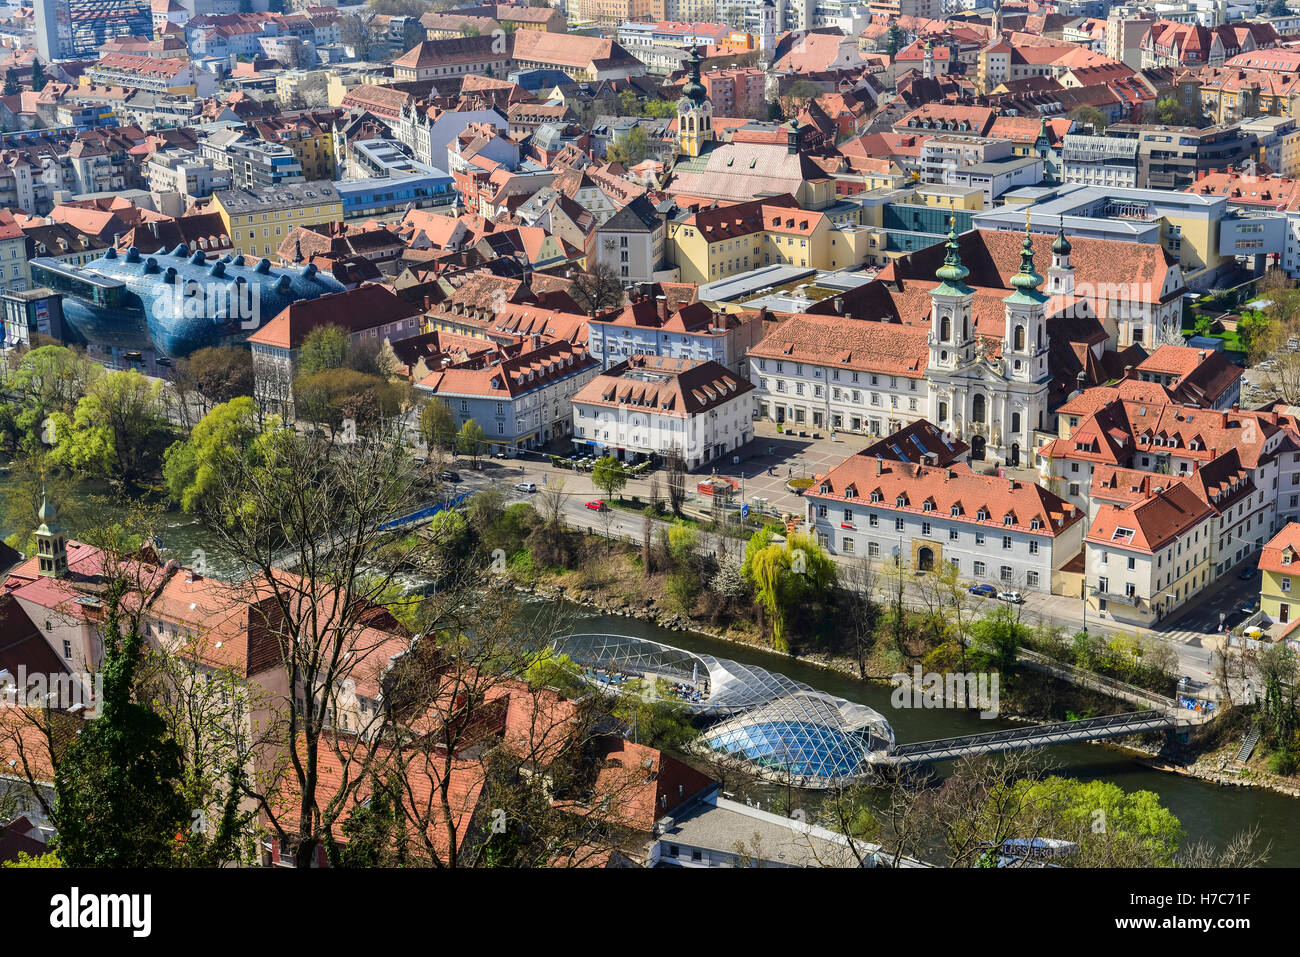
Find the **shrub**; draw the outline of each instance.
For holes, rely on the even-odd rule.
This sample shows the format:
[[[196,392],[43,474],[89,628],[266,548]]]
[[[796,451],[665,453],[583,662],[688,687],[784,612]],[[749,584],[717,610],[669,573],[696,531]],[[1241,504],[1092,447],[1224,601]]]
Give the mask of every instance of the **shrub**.
[[[688,570],[672,572],[667,578],[667,590],[670,597],[683,614],[688,614],[700,591],[698,579],[694,572]]]

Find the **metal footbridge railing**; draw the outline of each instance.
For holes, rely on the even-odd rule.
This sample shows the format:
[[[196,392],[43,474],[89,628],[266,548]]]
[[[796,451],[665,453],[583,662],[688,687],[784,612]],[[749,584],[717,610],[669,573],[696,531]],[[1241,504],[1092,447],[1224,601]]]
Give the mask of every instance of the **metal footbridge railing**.
[[[949,760],[968,756],[1079,741],[1094,740],[1167,729],[1176,726],[1177,717],[1166,711],[1148,710],[1139,712],[1090,718],[1045,725],[1034,725],[992,732],[898,745],[876,763],[900,765]]]

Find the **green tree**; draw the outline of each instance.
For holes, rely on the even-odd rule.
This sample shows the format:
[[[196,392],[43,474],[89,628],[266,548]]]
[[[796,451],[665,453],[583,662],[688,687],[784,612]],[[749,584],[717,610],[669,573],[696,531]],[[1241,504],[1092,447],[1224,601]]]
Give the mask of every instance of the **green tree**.
[[[83,353],[63,346],[45,345],[31,350],[23,355],[10,380],[10,387],[29,401],[51,412],[58,411],[72,414],[79,400],[86,395],[91,383],[103,373],[103,369],[88,359]]]
[[[633,166],[647,158],[650,153],[650,146],[648,134],[643,127],[637,125],[631,127],[613,143],[608,146],[605,158],[611,162],[618,162],[626,166]]]
[[[981,619],[972,623],[969,629],[971,640],[970,656],[978,668],[1008,673],[1014,671],[1017,653],[1024,645],[1029,635],[1029,628],[1018,621],[1015,613],[1010,607],[1000,606]]]
[[[143,638],[139,617],[124,614],[123,605],[129,594],[127,580],[118,577],[104,594],[102,715],[84,723],[54,768],[56,847],[61,860],[69,867],[162,867],[173,863],[177,837],[191,824],[190,812],[180,794],[181,748],[168,734],[164,720],[148,706],[133,700],[136,670],[141,658]]]
[[[1077,842],[1081,849],[1075,859],[1068,859],[1071,866],[1120,866],[1167,867],[1172,865],[1184,835],[1183,827],[1177,817],[1160,803],[1159,795],[1150,791],[1127,792],[1111,782],[1098,780],[1088,781],[1049,777],[1041,780],[1021,779],[1012,785],[1020,807],[1027,809],[1016,829],[1020,836],[1050,836]],[[996,788],[992,805],[998,805]]]
[[[1268,10],[1268,15],[1275,17],[1283,17],[1289,15],[1290,11],[1287,0],[1273,0]]]
[[[626,487],[628,480],[628,476],[622,465],[615,457],[607,455],[598,460],[594,465],[592,471],[592,483],[604,492],[606,498],[612,498]]]
[[[191,354],[186,362],[199,390],[212,403],[224,403],[241,396],[252,396],[254,387],[254,376],[251,351],[245,348],[233,347],[206,347]]]
[[[59,868],[63,866],[56,852],[52,851],[36,856],[29,855],[25,852],[20,852],[15,860],[0,863],[0,867],[7,868]]]
[[[1072,111],[1068,117],[1081,126],[1091,126],[1096,133],[1102,133],[1106,127],[1105,117],[1095,107],[1087,106],[1081,106]]]
[[[241,397],[218,405],[198,422],[187,439],[173,443],[164,454],[163,477],[170,498],[188,512],[196,511],[201,497],[213,491],[227,465],[227,456],[260,456],[261,443],[258,437],[270,434],[280,426],[275,416],[262,424],[256,402],[250,397]]]
[[[885,48],[885,53],[892,57],[901,49],[905,46],[905,37],[901,28],[897,23],[891,23],[888,30]]]
[[[421,437],[430,449],[438,448],[448,451],[455,450],[457,438],[457,430],[454,417],[446,403],[436,398],[427,402],[421,411],[419,428]]]
[[[136,371],[109,372],[94,380],[85,396],[78,402],[73,418],[59,412],[52,416],[55,446],[50,456],[51,463],[109,477],[128,484],[139,482],[155,465],[158,451],[155,433],[164,425],[160,412],[161,382],[151,381]]]
[[[791,534],[783,545],[771,541],[771,530],[763,529],[752,538],[760,538],[759,544],[750,539],[741,571],[753,585],[756,600],[764,612],[771,629],[773,646],[783,651],[789,649],[789,627],[791,616],[800,605],[826,595],[836,582],[837,572],[833,561],[820,546],[807,535]],[[764,537],[768,544],[761,544]]]
[[[1255,310],[1248,310],[1243,312],[1237,322],[1237,336],[1243,351],[1250,355],[1258,356],[1257,345],[1266,341],[1270,323],[1268,316],[1262,312]]]
[[[643,114],[649,117],[662,119],[671,118],[676,115],[676,104],[672,101],[660,99],[650,99],[645,102],[643,106]]]
[[[295,405],[299,415],[309,421],[328,426],[335,434],[344,429],[350,421],[358,432],[371,429],[386,421],[390,421],[401,412],[409,399],[409,384],[394,382],[350,369],[334,367],[300,377],[294,383]]]
[[[618,116],[635,116],[641,113],[640,100],[635,90],[629,87],[620,91],[616,97]]]
[[[1282,642],[1270,645],[1258,654],[1257,663],[1263,691],[1262,709],[1263,728],[1266,741],[1273,747],[1282,751],[1289,751],[1296,725],[1297,681],[1297,660],[1295,652]]]
[[[301,346],[295,372],[300,377],[307,377],[323,371],[343,368],[347,358],[349,343],[349,337],[346,331],[337,325],[324,325],[310,331]]]
[[[21,454],[11,461],[8,473],[0,486],[0,527],[15,530],[7,540],[10,545],[30,555],[35,551],[34,530],[39,524],[38,512],[43,498],[48,494],[49,501],[57,503],[60,523],[66,532],[74,535],[85,526],[86,511],[77,492],[77,479],[70,472],[46,467],[46,456]]]
[[[3,88],[3,96],[13,96],[19,93],[21,89],[16,70],[11,67],[6,71]]]
[[[633,688],[620,695],[612,710],[614,716],[622,723],[624,734],[634,742],[664,750],[681,751],[698,735],[691,723],[689,712],[683,703],[673,697],[671,690],[662,679],[654,679],[654,688]]]
[[[32,76],[31,87],[33,91],[39,92],[43,89],[47,82],[47,78],[45,74],[43,66],[39,59],[34,59],[32,67]]]
[[[463,424],[457,436],[457,453],[470,457],[475,465],[486,449],[486,437],[483,429],[472,417]]]

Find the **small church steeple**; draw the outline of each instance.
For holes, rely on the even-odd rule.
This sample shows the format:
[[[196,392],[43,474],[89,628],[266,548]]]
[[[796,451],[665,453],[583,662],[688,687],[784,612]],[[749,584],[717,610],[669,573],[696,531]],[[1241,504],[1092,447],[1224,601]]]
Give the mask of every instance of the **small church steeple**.
[[[66,574],[68,569],[66,543],[66,539],[58,522],[56,509],[49,501],[42,482],[42,502],[37,516],[41,523],[35,532],[38,560],[39,576],[58,578]]]
[[[713,140],[712,119],[712,105],[701,79],[700,67],[701,61],[697,47],[692,47],[687,62],[688,78],[682,89],[682,94],[677,103],[678,129],[680,152],[687,157],[698,157],[707,150],[706,144]]]
[[[1052,262],[1048,274],[1048,290],[1051,295],[1067,297],[1073,295],[1074,287],[1074,271],[1070,261],[1072,247],[1065,234],[1062,215],[1059,225],[1058,234],[1052,245]]]

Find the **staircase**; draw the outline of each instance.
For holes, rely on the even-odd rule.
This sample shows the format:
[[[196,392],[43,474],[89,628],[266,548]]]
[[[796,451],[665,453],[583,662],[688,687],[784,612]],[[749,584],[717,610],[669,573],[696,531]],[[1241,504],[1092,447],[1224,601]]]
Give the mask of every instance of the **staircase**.
[[[1233,766],[1239,767],[1244,766],[1251,756],[1261,737],[1261,732],[1259,726],[1252,726],[1246,733],[1239,749],[1232,762]]]

